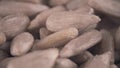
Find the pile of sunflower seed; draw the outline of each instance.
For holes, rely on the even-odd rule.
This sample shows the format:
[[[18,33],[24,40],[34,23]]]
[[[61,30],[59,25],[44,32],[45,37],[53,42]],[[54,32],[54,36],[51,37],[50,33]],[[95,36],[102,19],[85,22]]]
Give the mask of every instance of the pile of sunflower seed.
[[[120,22],[120,0],[0,0],[0,68],[120,68],[120,26],[119,28]]]

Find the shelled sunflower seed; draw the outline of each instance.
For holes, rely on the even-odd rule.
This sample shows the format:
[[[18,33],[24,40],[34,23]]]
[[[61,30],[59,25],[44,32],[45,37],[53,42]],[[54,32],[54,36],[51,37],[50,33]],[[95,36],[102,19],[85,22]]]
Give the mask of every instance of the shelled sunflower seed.
[[[120,1],[118,0],[0,0],[0,68],[120,68]]]

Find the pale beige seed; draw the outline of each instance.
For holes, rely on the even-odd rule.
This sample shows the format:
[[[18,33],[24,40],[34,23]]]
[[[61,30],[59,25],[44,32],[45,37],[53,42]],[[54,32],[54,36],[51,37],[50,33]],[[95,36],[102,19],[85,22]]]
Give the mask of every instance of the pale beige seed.
[[[74,10],[80,8],[82,8],[86,6],[90,6],[88,4],[88,0],[73,0],[69,1],[66,5],[66,8],[70,10]]]
[[[29,24],[29,18],[27,16],[19,14],[15,15],[10,15],[3,18],[0,22],[0,31],[4,32],[7,38],[12,38],[16,36],[18,34],[26,30],[26,28]]]
[[[120,3],[119,5],[120,2],[115,0],[89,0],[89,5],[95,9],[104,13],[110,15],[117,17],[119,17],[120,19]]]
[[[104,54],[98,55],[97,55],[87,62],[82,66],[82,64],[80,68],[110,68],[110,62],[111,56],[111,52],[105,52]]]
[[[16,36],[12,41],[10,51],[13,56],[20,56],[26,54],[31,48],[33,44],[34,40],[33,36],[29,33],[27,32],[23,32],[25,33],[22,33]]]
[[[61,47],[62,46],[77,36],[78,36],[78,30],[75,28],[71,28],[63,30],[62,30],[52,34],[42,39],[37,43],[33,46],[33,50],[39,49],[43,49],[55,47]]]
[[[88,51],[86,51],[84,52],[70,58],[74,61],[74,62],[80,65],[86,62],[92,58],[93,58],[93,55]]]
[[[91,31],[86,32],[78,37],[72,40],[64,46],[60,53],[60,56],[63,57],[71,57],[77,55],[86,50],[93,46],[99,42],[100,42],[100,41],[102,38],[101,33],[99,31],[95,30],[91,30]]]
[[[37,15],[35,19],[33,19],[28,27],[28,30],[33,30],[38,29],[43,26],[45,26],[46,21],[49,16],[54,13],[58,12],[65,11],[65,8],[62,6],[58,6],[54,7],[50,9],[44,11]]]
[[[49,0],[49,4],[52,6],[64,5],[71,0]]]
[[[77,13],[70,11],[68,11],[64,12],[66,11],[63,12],[55,13],[48,17],[46,24],[48,30],[53,31],[57,31],[68,28],[73,27],[78,28],[80,32],[81,31],[84,30],[86,28],[90,25],[93,24],[97,24],[100,20],[101,19],[97,16],[90,14],[79,14],[76,12]]]
[[[2,32],[0,32],[0,45],[6,42],[6,37],[4,33]]]
[[[77,64],[76,64],[72,61],[70,59],[64,58],[58,58],[56,61],[56,63],[54,67],[55,68],[77,68]]]
[[[116,32],[115,35],[115,42],[116,46],[115,44],[115,48],[118,52],[120,49],[120,45],[119,47],[120,41],[120,27],[119,27]]]
[[[53,48],[55,49],[51,49],[40,51],[35,51],[20,57],[16,57],[10,60],[6,60],[6,63],[4,60],[0,65],[0,67],[5,68],[53,68],[54,65],[57,57],[58,57],[58,52],[59,54],[58,49]]]
[[[24,2],[33,3],[37,4],[42,3],[42,0],[0,0],[3,1],[13,1]]]
[[[36,4],[27,3],[23,2],[10,2],[6,1],[8,2],[0,2],[0,10],[1,8],[0,12],[0,16],[6,16],[11,14],[15,14],[22,13],[29,16],[32,16],[44,10],[48,9],[48,7],[44,5]]]
[[[89,6],[83,6],[85,7],[81,7],[75,10],[75,12],[79,13],[92,14],[94,13],[94,9]]]
[[[52,33],[52,32],[47,29],[48,28],[42,27],[44,28],[40,28],[39,32],[40,36],[39,34],[40,38],[41,39],[42,39],[46,37]]]

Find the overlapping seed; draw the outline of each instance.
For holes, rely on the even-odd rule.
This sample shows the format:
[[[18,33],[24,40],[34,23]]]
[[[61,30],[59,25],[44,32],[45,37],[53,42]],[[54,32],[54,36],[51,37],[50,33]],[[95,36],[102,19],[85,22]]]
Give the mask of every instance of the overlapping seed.
[[[46,25],[48,29],[48,30],[53,31],[57,31],[68,28],[73,27],[80,29],[78,30],[81,31],[88,27],[89,25],[97,23],[100,21],[100,18],[94,15],[88,14],[78,14],[74,12],[69,12],[71,11],[67,12],[61,12],[52,14],[47,20]]]
[[[75,12],[82,13],[88,14],[86,13],[90,14],[93,14],[94,13],[94,9],[88,6],[84,6],[86,7],[82,7],[75,10]]]
[[[36,16],[36,18],[32,20],[29,26],[28,25],[28,30],[33,30],[38,29],[43,26],[45,26],[47,18],[52,14],[58,12],[65,11],[65,8],[62,6],[56,6],[56,7],[46,10]]]
[[[87,32],[80,36],[72,40],[68,43],[65,45],[65,48],[64,46],[60,53],[60,56],[63,57],[70,57],[78,54],[93,46],[99,42],[100,42],[100,41],[102,38],[101,33],[99,31],[95,30],[90,30],[92,31]]]
[[[119,9],[120,5],[119,2],[120,4],[120,2],[116,0],[89,0],[89,5],[95,9],[102,12],[113,16],[118,17],[120,18],[120,7]],[[107,4],[106,5],[106,3],[107,3]]]
[[[9,15],[3,18],[0,22],[0,31],[4,32],[7,38],[12,38],[16,36],[18,34],[26,30],[26,28],[29,24],[29,18],[27,16],[19,14],[15,15]]]
[[[78,9],[79,8],[88,6],[88,1],[90,0],[73,0],[69,1],[66,5],[66,7],[70,10]],[[90,6],[89,5],[89,7],[90,7]]]
[[[69,29],[62,30],[50,35],[47,37],[38,41],[33,47],[33,50],[38,49],[43,49],[55,47],[59,47],[62,46],[74,38],[78,36],[78,30],[75,28],[67,28]]]
[[[48,49],[50,50],[37,51],[27,54],[21,57],[15,58],[14,58],[8,61],[6,61],[6,66],[4,63],[0,65],[0,67],[7,68],[12,68],[10,67],[15,68],[31,68],[35,67],[36,68],[41,68],[39,67],[44,68],[52,68],[58,55],[58,50],[56,49]],[[5,62],[4,60],[3,62]],[[47,66],[46,64],[47,62]]]
[[[0,16],[4,16],[12,14],[16,14],[20,13],[30,16],[32,16],[44,10],[48,9],[48,7],[44,5],[34,4],[29,3],[17,2],[0,2],[0,10],[1,8],[0,12]]]
[[[27,32],[23,32],[25,33],[22,33],[16,36],[13,40],[11,44],[11,48],[10,51],[13,56],[18,56],[26,54],[31,48],[33,44],[34,40],[33,36],[29,33]]]
[[[118,0],[0,0],[0,68],[120,68],[120,38],[119,33],[120,35],[120,7],[120,1]]]

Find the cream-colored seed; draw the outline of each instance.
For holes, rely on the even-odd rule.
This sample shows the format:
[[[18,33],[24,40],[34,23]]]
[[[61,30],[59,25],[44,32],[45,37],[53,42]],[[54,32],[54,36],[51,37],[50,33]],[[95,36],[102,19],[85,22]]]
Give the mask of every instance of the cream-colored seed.
[[[31,48],[33,44],[34,40],[33,36],[29,33],[27,32],[23,32],[25,33],[22,33],[16,36],[13,40],[11,44],[11,46],[10,50],[12,55],[15,56],[20,56],[26,54]]]
[[[63,30],[62,30],[52,34],[48,36],[43,39],[42,39],[37,43],[33,46],[33,50],[39,49],[43,49],[55,47],[61,47],[62,46],[71,40],[78,36],[78,30],[75,28],[71,28]]]

